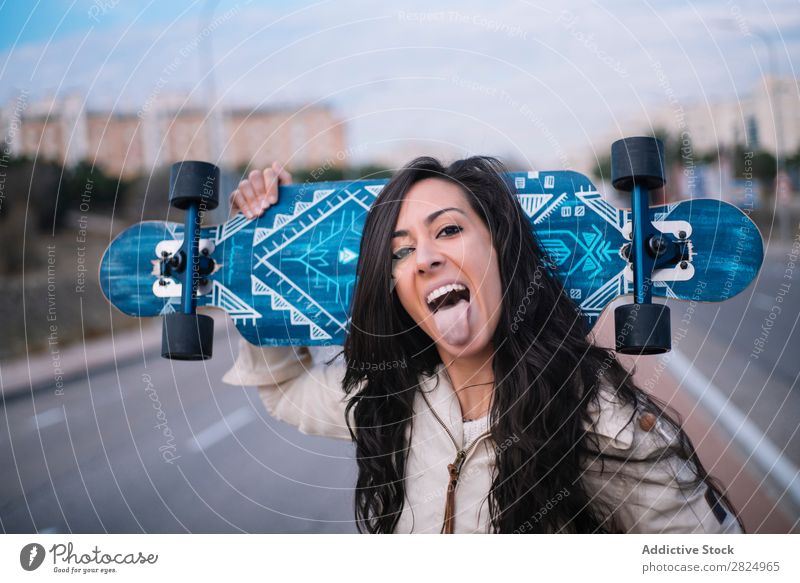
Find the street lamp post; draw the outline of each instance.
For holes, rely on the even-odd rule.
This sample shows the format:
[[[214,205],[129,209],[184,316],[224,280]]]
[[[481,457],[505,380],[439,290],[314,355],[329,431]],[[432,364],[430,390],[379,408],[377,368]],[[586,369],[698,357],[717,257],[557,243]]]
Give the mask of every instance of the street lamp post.
[[[753,34],[763,42],[768,54],[771,83],[767,83],[767,92],[769,101],[773,106],[776,144],[775,149],[776,166],[774,208],[777,219],[780,240],[784,241],[789,238],[789,227],[786,209],[778,209],[778,204],[788,202],[779,198],[779,193],[782,182],[782,160],[784,149],[784,130],[782,122],[782,111],[781,82],[778,75],[777,61],[773,39],[762,29],[755,27],[751,27]]]
[[[221,148],[220,143],[222,137],[221,124],[222,120],[216,106],[216,91],[213,50],[212,33],[204,34],[206,27],[210,27],[214,13],[221,0],[208,0],[205,5],[198,20],[198,38],[205,38],[207,45],[205,50],[198,50],[201,66],[206,71],[201,71],[201,75],[205,72],[206,97],[208,116],[208,127],[207,138],[209,142],[209,155],[216,165],[220,165]]]
[[[207,115],[206,126],[206,138],[208,142],[208,154],[213,163],[221,168],[221,180],[224,180],[226,170],[222,162],[223,119],[218,107],[215,77],[215,67],[211,27],[213,16],[220,0],[207,0],[198,18],[198,38],[205,40],[206,46],[198,49],[198,57],[201,70],[199,74],[205,78],[205,98]],[[227,216],[229,211],[228,205],[222,204],[208,217],[215,222],[223,222]]]
[[[753,35],[763,43],[766,49],[769,63],[768,71],[772,81],[766,83],[767,97],[772,108],[775,133],[775,155],[776,163],[774,213],[777,217],[779,236],[783,241],[789,237],[787,212],[780,212],[777,206],[778,202],[778,186],[781,179],[784,133],[784,129],[782,125],[782,110],[780,84],[778,73],[777,59],[772,37],[762,28],[747,25],[747,33]],[[735,27],[735,22],[731,19],[722,19],[717,22],[721,27],[729,30]]]

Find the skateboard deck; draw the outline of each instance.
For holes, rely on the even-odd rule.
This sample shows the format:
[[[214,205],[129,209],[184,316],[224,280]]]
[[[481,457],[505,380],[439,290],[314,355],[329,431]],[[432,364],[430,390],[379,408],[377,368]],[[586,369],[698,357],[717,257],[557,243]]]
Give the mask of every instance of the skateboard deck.
[[[280,186],[279,202],[253,221],[239,214],[223,224],[201,228],[200,250],[214,261],[214,271],[200,283],[196,307],[214,307],[227,311],[244,338],[255,345],[342,345],[347,330],[362,228],[368,211],[387,180],[362,180]],[[552,261],[569,297],[577,304],[590,329],[607,304],[633,290],[632,272],[623,250],[631,238],[630,210],[617,208],[606,201],[587,177],[572,171],[511,173],[509,177],[538,241]],[[649,209],[655,229],[682,239],[689,255],[677,265],[653,272],[653,296],[706,302],[723,301],[743,291],[757,274],[763,259],[763,240],[755,224],[736,206],[714,199],[694,199]],[[152,221],[133,225],[113,240],[101,260],[99,279],[103,293],[116,308],[130,316],[149,317],[180,311],[181,283],[159,273],[159,264],[164,252],[172,253],[182,245],[184,224]]]

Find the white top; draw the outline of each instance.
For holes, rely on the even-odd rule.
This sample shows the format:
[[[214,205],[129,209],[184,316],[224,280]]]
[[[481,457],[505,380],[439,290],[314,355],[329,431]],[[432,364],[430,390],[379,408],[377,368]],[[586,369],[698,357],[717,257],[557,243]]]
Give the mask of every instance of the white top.
[[[488,427],[489,416],[486,415],[480,418],[463,422],[463,447],[466,448],[479,436],[489,430]]]

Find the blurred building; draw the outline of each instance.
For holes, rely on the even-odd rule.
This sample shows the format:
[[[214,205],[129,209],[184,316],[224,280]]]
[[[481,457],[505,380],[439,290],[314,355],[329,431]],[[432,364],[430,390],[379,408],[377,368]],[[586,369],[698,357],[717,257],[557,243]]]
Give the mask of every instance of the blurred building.
[[[347,158],[340,153],[346,151],[344,123],[329,106],[321,106],[243,109],[229,109],[210,115],[205,109],[187,104],[184,99],[163,99],[137,111],[86,110],[82,96],[72,96],[30,102],[21,112],[17,100],[6,104],[1,114],[0,129],[15,124],[14,139],[10,141],[13,154],[51,160],[69,166],[84,160],[95,164],[110,174],[127,178],[152,172],[155,167],[189,159],[211,161],[228,168],[248,166],[262,167],[278,159],[295,168],[343,165]]]
[[[782,161],[800,152],[800,91],[796,78],[767,76],[759,80],[748,94],[726,99],[685,100],[665,97],[660,106],[649,109],[646,118],[635,116],[620,120],[616,127],[594,141],[606,148],[614,141],[624,136],[651,135],[653,131],[666,131],[674,141],[674,149],[668,153],[679,158],[668,170],[666,196],[668,200],[713,196],[742,206],[759,205],[771,184],[756,179],[746,180],[736,176],[736,168],[742,161],[733,159],[738,146],[744,148],[746,156],[760,151],[781,156]],[[800,189],[800,174],[797,169],[783,166],[777,183],[784,202],[799,200],[796,194]],[[594,166],[596,162],[593,157],[587,164]]]
[[[743,144],[747,149],[768,151],[774,155],[779,152],[784,156],[797,152],[800,147],[800,92],[796,79],[789,77],[767,77],[761,79],[749,94],[730,99],[704,101],[700,102],[667,105],[654,113],[648,123],[655,127],[663,127],[679,137],[686,130],[694,150],[701,153],[715,152],[720,147],[730,147]]]

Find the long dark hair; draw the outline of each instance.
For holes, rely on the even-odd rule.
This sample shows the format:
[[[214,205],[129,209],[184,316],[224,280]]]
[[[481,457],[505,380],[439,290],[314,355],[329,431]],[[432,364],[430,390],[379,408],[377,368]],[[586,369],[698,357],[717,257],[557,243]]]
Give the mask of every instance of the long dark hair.
[[[618,532],[622,530],[613,517],[612,507],[589,494],[582,481],[587,459],[616,463],[618,467],[674,456],[692,466],[695,486],[706,480],[715,493],[731,508],[729,501],[703,468],[688,437],[658,401],[634,385],[630,373],[618,362],[612,352],[592,344],[575,304],[568,298],[533,233],[529,221],[505,176],[506,168],[492,157],[472,157],[444,166],[432,157],[419,157],[395,174],[379,195],[365,221],[357,270],[357,281],[351,308],[351,325],[343,348],[347,367],[343,385],[349,396],[347,420],[352,412],[354,423],[349,427],[355,443],[358,468],[355,507],[359,532],[393,533],[403,508],[405,493],[405,467],[409,444],[405,433],[412,421],[412,405],[423,375],[433,375],[441,359],[432,340],[405,311],[391,285],[392,259],[390,239],[405,195],[416,182],[432,176],[458,184],[490,232],[497,252],[503,295],[501,315],[493,337],[495,390],[490,413],[491,436],[495,444],[513,444],[495,451],[495,474],[489,496],[490,519],[495,532]],[[622,403],[634,405],[634,412],[648,411],[666,421],[679,438],[642,462],[599,452],[601,446],[581,425],[590,419],[589,404],[596,405],[600,379],[611,386]],[[404,362],[404,366],[362,366],[366,363]],[[527,307],[521,318],[517,309],[527,298]],[[529,292],[531,282],[537,282],[535,295]],[[558,492],[568,492],[552,504]]]

